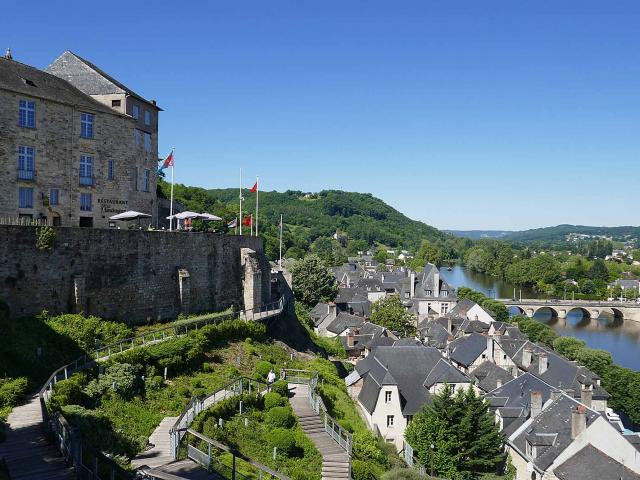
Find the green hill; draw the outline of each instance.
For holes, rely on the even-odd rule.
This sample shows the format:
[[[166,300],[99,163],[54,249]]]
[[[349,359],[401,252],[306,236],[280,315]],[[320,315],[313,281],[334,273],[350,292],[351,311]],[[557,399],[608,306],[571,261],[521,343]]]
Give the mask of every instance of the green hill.
[[[564,224],[558,226],[533,229],[511,233],[504,237],[505,240],[523,242],[560,242],[565,241],[567,235],[572,233],[577,234],[595,236],[603,236],[610,237],[615,241],[626,241],[640,238],[640,227],[634,226],[604,227],[573,225]]]
[[[337,231],[344,235],[343,244],[347,241],[363,241],[370,245],[382,244],[391,247],[404,248],[415,251],[425,239],[434,241],[446,238],[444,233],[429,225],[410,219],[371,194],[329,190],[316,193],[307,193],[299,191],[272,192],[260,192],[259,207],[259,219],[260,233],[265,237],[267,253],[273,260],[277,255],[278,222],[282,213],[285,225],[284,250],[294,249],[291,253],[307,251],[313,242],[322,237],[332,237]],[[221,216],[228,223],[238,215],[238,189],[217,189],[209,190],[177,184],[174,191],[175,198],[184,204],[188,210],[205,211]],[[244,190],[243,214],[255,213],[255,195]],[[160,182],[160,189],[163,196],[168,196],[169,186],[166,182]]]

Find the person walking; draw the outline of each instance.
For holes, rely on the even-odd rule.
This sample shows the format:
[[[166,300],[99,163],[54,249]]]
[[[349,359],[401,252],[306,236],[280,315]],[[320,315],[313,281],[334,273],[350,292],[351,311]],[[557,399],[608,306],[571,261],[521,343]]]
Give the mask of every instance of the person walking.
[[[267,376],[267,392],[270,392],[271,390],[271,385],[275,382],[276,378],[276,375],[272,367],[269,372]]]

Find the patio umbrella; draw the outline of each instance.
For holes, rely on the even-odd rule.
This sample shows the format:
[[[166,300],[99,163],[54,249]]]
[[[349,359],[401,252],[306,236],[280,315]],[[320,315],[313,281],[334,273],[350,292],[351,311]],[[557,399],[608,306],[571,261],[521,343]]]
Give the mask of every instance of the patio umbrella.
[[[135,211],[125,211],[127,212],[119,213],[108,218],[111,220],[116,220],[127,221],[139,219],[144,218],[151,218],[152,215],[139,212]]]
[[[199,215],[198,219],[209,221],[218,221],[223,219],[219,217],[205,212]]]

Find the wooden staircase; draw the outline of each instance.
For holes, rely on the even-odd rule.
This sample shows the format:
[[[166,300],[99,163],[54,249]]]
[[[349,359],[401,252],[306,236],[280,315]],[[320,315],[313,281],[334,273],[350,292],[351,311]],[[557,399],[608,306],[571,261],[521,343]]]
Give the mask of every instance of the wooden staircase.
[[[312,441],[321,454],[323,460],[322,465],[322,480],[350,480],[351,459],[347,452],[341,447],[336,442],[325,430],[325,426],[323,421],[320,416],[315,413],[310,404],[308,386],[290,384],[290,389],[294,394],[290,402],[301,427],[304,432]]]

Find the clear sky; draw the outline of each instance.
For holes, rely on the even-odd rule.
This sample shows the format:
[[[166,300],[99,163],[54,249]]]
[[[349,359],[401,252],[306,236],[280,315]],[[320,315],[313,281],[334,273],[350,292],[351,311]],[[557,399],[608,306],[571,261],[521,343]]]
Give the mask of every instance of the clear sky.
[[[370,0],[308,1],[128,1],[92,2],[4,1],[0,7],[0,48],[11,46],[16,60],[43,68],[67,48],[88,59],[142,95],[157,100],[162,109],[159,146],[162,156],[176,146],[176,181],[210,188],[236,186],[240,166],[249,178],[260,174],[262,189],[316,191],[333,188],[374,193],[409,216],[441,228],[516,229],[570,223],[594,225],[639,225],[640,143],[640,0],[374,1]]]

